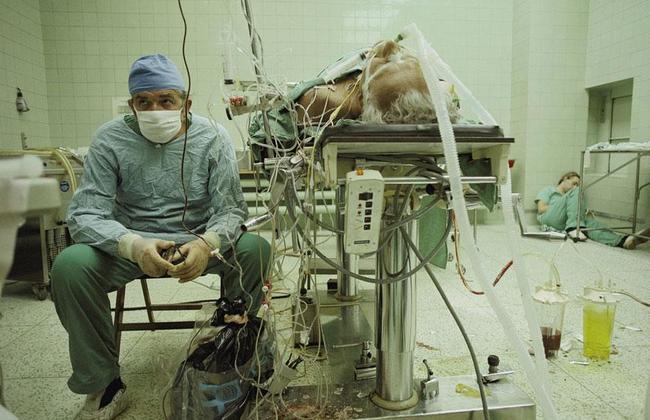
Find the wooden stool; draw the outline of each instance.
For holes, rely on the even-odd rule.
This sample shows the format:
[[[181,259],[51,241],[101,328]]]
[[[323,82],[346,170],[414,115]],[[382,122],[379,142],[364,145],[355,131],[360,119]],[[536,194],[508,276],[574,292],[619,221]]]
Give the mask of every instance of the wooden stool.
[[[213,302],[215,299],[166,304],[152,304],[147,283],[148,277],[139,278],[142,288],[145,306],[131,307],[125,307],[125,298],[126,286],[117,290],[116,301],[115,307],[110,309],[114,311],[115,341],[116,349],[119,355],[121,340],[121,335],[123,331],[145,331],[187,329],[192,329],[195,325],[195,321],[176,321],[156,322],[154,318],[154,311],[198,310],[202,308],[202,303]],[[148,322],[123,322],[124,311],[137,311],[140,310],[147,310]]]

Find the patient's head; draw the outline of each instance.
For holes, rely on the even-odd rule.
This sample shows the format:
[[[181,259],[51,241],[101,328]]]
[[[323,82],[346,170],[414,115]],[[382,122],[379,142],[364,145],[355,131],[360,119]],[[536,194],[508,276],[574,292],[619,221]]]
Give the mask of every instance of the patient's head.
[[[580,176],[576,171],[571,171],[566,173],[562,176],[558,182],[558,187],[557,187],[560,192],[565,193],[576,187],[580,185]]]
[[[395,124],[408,124],[431,123],[437,120],[427,85],[419,61],[411,52],[391,40],[379,42],[373,47],[368,64],[360,79],[363,101],[363,111],[361,119],[368,122]],[[448,110],[452,123],[458,119],[458,110],[453,103],[451,84],[439,80],[441,89],[447,100]]]
[[[435,114],[424,78],[417,59],[393,41],[384,41],[375,45],[371,53],[371,58],[362,76],[361,84],[363,97],[363,110],[362,119],[367,122],[388,123],[419,123],[434,122]]]

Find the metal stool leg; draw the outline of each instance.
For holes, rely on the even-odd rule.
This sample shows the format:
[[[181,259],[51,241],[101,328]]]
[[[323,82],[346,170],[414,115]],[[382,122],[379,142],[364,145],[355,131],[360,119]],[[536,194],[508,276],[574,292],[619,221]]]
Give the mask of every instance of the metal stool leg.
[[[123,287],[117,290],[116,300],[114,321],[115,333],[114,332],[116,351],[119,356],[121,340],[122,325],[124,309],[125,293],[126,287]]]
[[[155,322],[152,307],[150,296],[146,279],[140,279],[147,313],[148,319],[150,323],[154,323]],[[154,329],[152,326],[151,331],[155,331],[155,327]]]

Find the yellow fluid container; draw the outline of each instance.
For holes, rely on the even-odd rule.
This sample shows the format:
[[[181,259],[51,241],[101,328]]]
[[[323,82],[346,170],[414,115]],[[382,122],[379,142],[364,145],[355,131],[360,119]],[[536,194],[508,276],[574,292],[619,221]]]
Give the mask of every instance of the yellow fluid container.
[[[583,311],[583,327],[584,343],[583,354],[587,357],[598,360],[608,360],[610,355],[611,343],[613,329],[615,316],[616,302],[595,302],[591,301],[584,304]]]

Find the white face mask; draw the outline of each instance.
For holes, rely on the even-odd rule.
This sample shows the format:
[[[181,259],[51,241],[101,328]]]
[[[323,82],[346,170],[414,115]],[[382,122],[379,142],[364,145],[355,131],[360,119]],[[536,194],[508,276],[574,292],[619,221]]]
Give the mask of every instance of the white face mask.
[[[181,115],[182,109],[178,110],[167,110],[145,111],[138,111],[136,115],[139,127],[143,136],[151,142],[162,144],[169,142],[176,136],[181,128]]]

